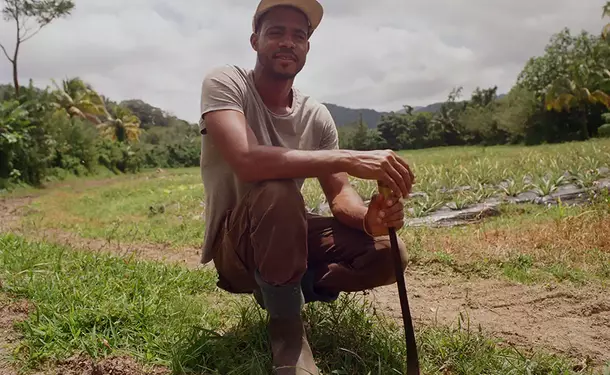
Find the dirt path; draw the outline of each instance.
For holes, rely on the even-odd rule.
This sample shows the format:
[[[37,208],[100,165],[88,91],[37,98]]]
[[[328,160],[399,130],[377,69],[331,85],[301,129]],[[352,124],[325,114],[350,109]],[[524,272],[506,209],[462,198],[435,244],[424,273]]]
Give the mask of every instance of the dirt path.
[[[192,247],[186,247],[175,249],[160,244],[142,243],[123,243],[115,241],[107,241],[99,239],[84,238],[73,233],[54,229],[45,229],[34,232],[23,228],[20,224],[20,219],[29,210],[28,205],[35,199],[34,195],[16,198],[6,199],[0,199],[0,232],[11,232],[32,239],[41,240],[96,252],[110,252],[124,256],[134,255],[142,259],[183,264],[190,268],[200,267],[200,249]]]
[[[467,280],[461,277],[433,276],[420,271],[407,274],[407,285],[414,324],[426,323],[455,324],[462,312],[466,325],[470,320],[470,328],[476,331],[480,325],[484,331],[522,348],[547,349],[551,352],[559,352],[580,360],[592,359],[592,366],[601,366],[610,360],[610,294],[608,289],[597,286],[588,286],[584,288],[575,288],[564,285],[553,286],[535,285],[529,286],[496,279],[475,279]],[[381,309],[397,319],[402,318],[397,288],[393,285],[377,289],[371,295]]]
[[[480,324],[482,330],[526,350],[530,348],[543,348],[553,352],[558,352],[586,362],[591,358],[590,366],[599,367],[610,361],[610,292],[600,286],[589,286],[582,288],[575,288],[564,285],[551,286],[543,285],[523,285],[501,280],[473,278],[469,280],[461,276],[444,274],[434,275],[423,269],[416,269],[408,273],[407,277],[412,313],[416,324],[439,322],[443,324],[456,323],[460,313],[464,313],[465,319],[470,319],[470,326],[476,330]],[[117,244],[95,239],[84,239],[76,235],[54,230],[49,230],[42,233],[23,233],[29,236],[93,251],[107,251],[121,255],[135,254],[144,259],[181,263],[190,268],[199,267],[199,249],[187,248],[174,250],[150,244]],[[26,197],[0,201],[0,232],[9,230],[19,232],[18,219],[33,198]],[[396,318],[400,319],[400,308],[396,285],[376,289],[370,295],[381,309]],[[2,370],[0,366],[0,375],[13,375]]]
[[[17,375],[17,372],[9,360],[8,356],[11,351],[19,340],[19,336],[13,328],[13,324],[18,321],[23,320],[27,317],[28,307],[27,302],[10,302],[4,299],[2,295],[0,295],[0,375]]]

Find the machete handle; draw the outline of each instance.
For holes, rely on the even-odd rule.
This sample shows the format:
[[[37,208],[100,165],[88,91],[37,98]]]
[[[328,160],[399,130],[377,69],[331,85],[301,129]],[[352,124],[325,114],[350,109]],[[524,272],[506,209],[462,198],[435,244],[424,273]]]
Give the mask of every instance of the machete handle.
[[[420,369],[417,346],[408,299],[405,279],[401,265],[402,261],[400,252],[398,246],[396,228],[391,227],[389,231],[390,240],[393,256],[401,309],[405,334],[407,357],[407,375],[420,375]],[[389,198],[393,195],[390,187],[382,181],[377,181],[379,193],[385,198]]]
[[[382,181],[377,181],[378,186],[378,190],[381,195],[386,199],[392,196],[392,191],[387,184]]]

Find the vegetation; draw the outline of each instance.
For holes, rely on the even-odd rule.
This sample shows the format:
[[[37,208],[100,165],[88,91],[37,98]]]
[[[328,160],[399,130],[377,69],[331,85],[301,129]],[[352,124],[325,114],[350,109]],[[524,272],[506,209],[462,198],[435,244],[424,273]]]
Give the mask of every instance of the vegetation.
[[[363,125],[356,121],[341,131],[343,147],[360,149],[389,148],[396,150],[458,145],[538,144],[582,140],[606,134],[606,130],[598,131],[604,124],[602,116],[610,110],[610,45],[608,37],[609,23],[599,36],[584,32],[574,35],[567,29],[563,29],[551,38],[542,56],[533,57],[528,61],[519,75],[516,84],[506,95],[498,95],[496,87],[475,89],[469,100],[460,100],[463,88],[459,87],[452,90],[446,102],[435,112],[420,112],[409,106],[400,112],[383,115],[375,128],[369,132],[357,131]],[[603,16],[610,16],[610,7],[607,3],[603,10]]]
[[[129,354],[144,362],[168,367],[174,374],[198,373],[215,374],[269,374],[271,361],[266,335],[264,313],[253,303],[244,303],[246,298],[235,298],[232,304],[227,303],[227,297],[215,291],[213,270],[188,270],[184,268],[89,252],[81,252],[59,246],[29,241],[13,235],[0,235],[0,294],[14,300],[25,299],[35,305],[24,322],[17,324],[25,339],[16,352],[27,368],[35,368],[48,361],[61,360],[82,352],[94,358],[115,354]],[[400,328],[376,313],[369,303],[356,294],[348,294],[331,304],[309,304],[305,311],[312,348],[325,374],[382,374],[405,373],[404,346]],[[427,374],[524,374],[576,374],[570,360],[537,352],[529,355],[512,347],[501,345],[472,329],[465,320],[456,327],[432,326],[418,329],[417,335],[423,372]],[[224,298],[225,303],[213,303]]]
[[[77,78],[63,80],[61,85],[55,84],[55,89],[40,90],[32,85],[22,88],[17,98],[7,86],[0,87],[0,164],[0,189],[16,184],[23,183],[39,186],[47,181],[72,175],[83,176],[99,174],[103,169],[115,173],[136,172],[146,168],[167,168],[199,165],[199,141],[197,127],[153,107],[136,108],[140,113],[133,113],[126,104],[116,103],[100,95],[89,85]],[[164,120],[159,124],[142,121],[138,115],[147,120],[154,115]]]
[[[417,178],[413,197],[405,201],[407,217],[420,217],[455,201],[462,208],[494,196],[500,198],[513,197],[530,190],[539,195],[545,195],[568,183],[589,188],[595,181],[604,177],[602,167],[610,167],[610,140],[603,140],[534,146],[452,147],[400,152],[410,163]],[[24,225],[35,232],[49,228],[64,230],[86,237],[121,243],[130,241],[196,247],[201,243],[203,189],[198,168],[175,168],[161,173],[150,171],[133,176],[128,175],[115,178],[93,189],[80,188],[73,192],[52,189],[37,199],[32,212],[24,218]],[[303,190],[305,201],[310,209],[317,209],[326,199],[316,179],[307,179]],[[352,179],[353,186],[364,199],[369,199],[378,187],[374,181]]]

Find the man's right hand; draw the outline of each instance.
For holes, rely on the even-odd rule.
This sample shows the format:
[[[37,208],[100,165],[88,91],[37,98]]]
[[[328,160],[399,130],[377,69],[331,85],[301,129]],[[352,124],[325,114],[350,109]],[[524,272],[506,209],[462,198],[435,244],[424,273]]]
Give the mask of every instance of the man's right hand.
[[[344,168],[345,172],[352,176],[363,179],[374,180],[385,182],[392,190],[396,196],[401,196],[406,199],[411,191],[415,178],[407,162],[397,154],[391,150],[380,150],[376,151],[353,151],[348,159]]]

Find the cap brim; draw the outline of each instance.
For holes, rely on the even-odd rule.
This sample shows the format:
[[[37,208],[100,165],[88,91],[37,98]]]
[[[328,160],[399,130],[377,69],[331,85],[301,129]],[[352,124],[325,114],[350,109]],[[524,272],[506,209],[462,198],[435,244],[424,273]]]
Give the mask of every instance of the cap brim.
[[[310,35],[317,29],[321,22],[324,13],[322,5],[316,0],[261,0],[253,18],[252,26],[252,30],[255,31],[257,23],[261,16],[272,8],[278,6],[292,6],[302,11],[308,19],[310,24]]]

